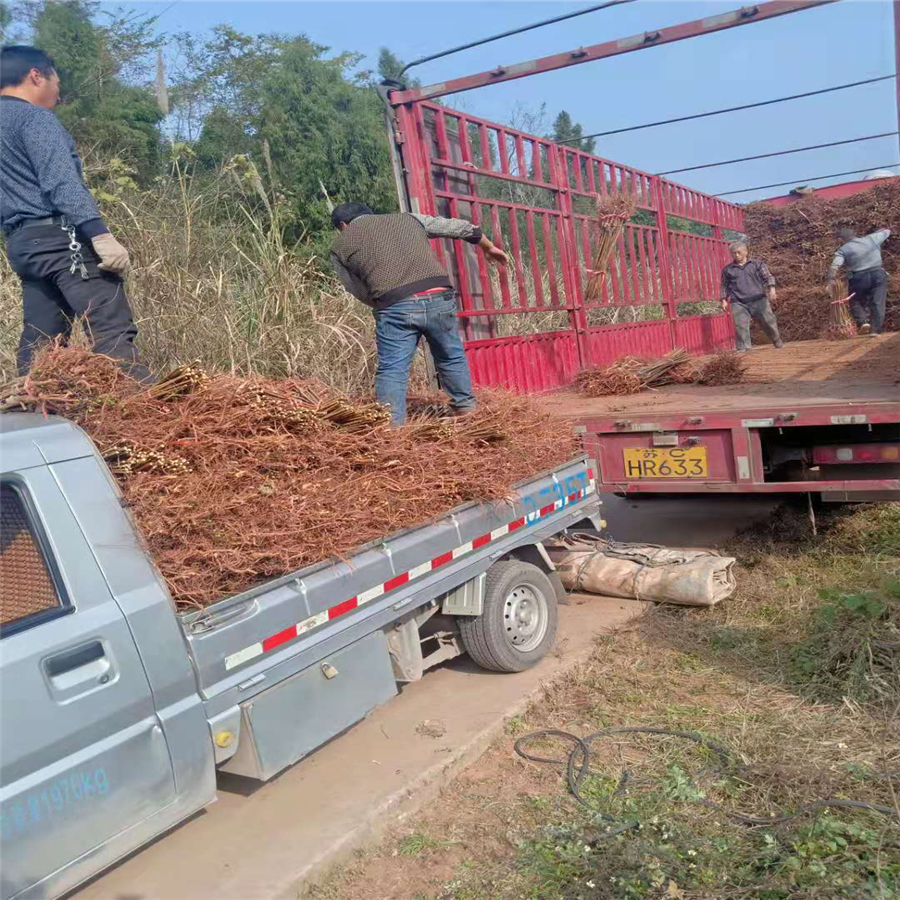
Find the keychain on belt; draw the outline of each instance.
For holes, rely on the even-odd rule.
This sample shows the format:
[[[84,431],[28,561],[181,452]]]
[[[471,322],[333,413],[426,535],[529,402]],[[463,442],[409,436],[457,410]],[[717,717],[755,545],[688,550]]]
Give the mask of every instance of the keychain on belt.
[[[68,224],[64,218],[61,227],[68,234],[70,241],[68,250],[72,251],[71,256],[70,274],[75,274],[79,269],[82,280],[88,280],[89,276],[81,253],[82,245],[77,239],[76,234],[75,227]]]

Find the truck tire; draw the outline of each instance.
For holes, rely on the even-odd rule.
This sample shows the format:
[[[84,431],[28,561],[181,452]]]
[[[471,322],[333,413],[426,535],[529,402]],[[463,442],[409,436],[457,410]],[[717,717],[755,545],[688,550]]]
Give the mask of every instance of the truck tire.
[[[519,672],[531,667],[544,657],[555,641],[558,619],[556,592],[548,577],[536,566],[518,561],[500,561],[487,571],[483,613],[479,616],[459,617],[460,632],[465,649],[476,663],[485,669],[503,672]]]

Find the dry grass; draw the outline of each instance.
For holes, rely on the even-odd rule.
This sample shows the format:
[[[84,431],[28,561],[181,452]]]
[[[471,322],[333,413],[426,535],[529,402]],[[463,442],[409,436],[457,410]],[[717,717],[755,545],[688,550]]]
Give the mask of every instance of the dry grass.
[[[106,206],[107,221],[131,253],[134,267],[126,283],[140,331],[138,343],[145,360],[156,372],[196,360],[211,370],[242,374],[321,379],[341,390],[352,391],[370,387],[374,371],[374,324],[371,312],[341,289],[304,241],[287,245],[282,237],[276,196],[267,208],[236,189],[226,173],[200,184],[177,167],[150,192],[127,191]],[[0,380],[8,380],[14,372],[15,348],[22,322],[19,283],[4,257],[0,263]]]

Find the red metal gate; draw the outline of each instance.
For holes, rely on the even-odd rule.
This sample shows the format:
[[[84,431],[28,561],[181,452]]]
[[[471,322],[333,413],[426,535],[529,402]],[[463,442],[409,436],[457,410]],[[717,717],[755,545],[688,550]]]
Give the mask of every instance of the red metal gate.
[[[508,270],[493,270],[471,245],[451,241],[437,246],[459,290],[466,348],[476,384],[528,391],[546,390],[567,384],[580,368],[604,364],[627,354],[660,355],[678,346],[698,354],[733,345],[731,318],[717,310],[719,271],[728,260],[727,239],[743,229],[742,211],[738,206],[580,150],[422,100],[394,105],[393,127],[398,173],[411,211],[466,218],[481,226],[493,242],[511,254]],[[621,237],[600,302],[587,303],[585,293],[596,237],[595,198],[616,193],[634,196],[639,210]]]

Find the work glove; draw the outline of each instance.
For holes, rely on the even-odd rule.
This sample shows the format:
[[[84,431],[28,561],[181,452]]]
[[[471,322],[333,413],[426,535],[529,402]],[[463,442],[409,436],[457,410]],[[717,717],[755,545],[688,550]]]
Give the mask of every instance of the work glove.
[[[99,269],[121,275],[126,271],[129,265],[129,254],[125,247],[118,242],[109,232],[98,235],[90,240],[101,261],[98,266]]]

